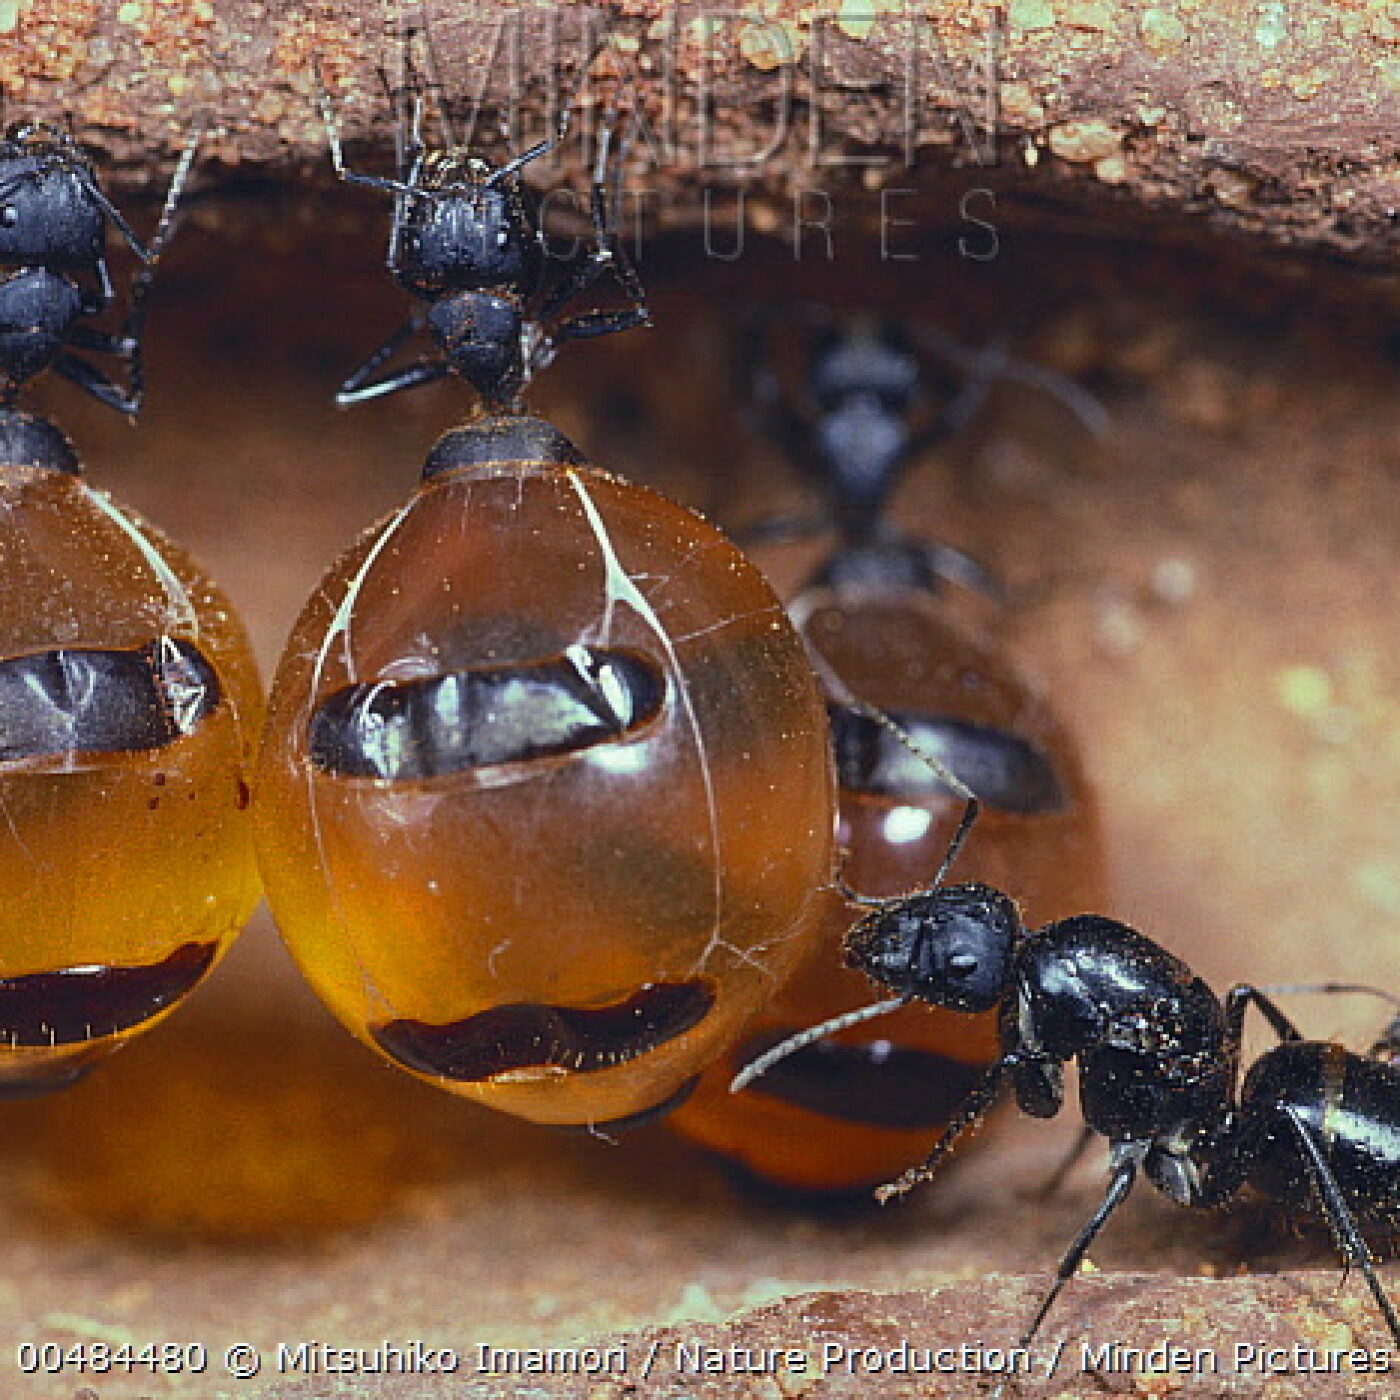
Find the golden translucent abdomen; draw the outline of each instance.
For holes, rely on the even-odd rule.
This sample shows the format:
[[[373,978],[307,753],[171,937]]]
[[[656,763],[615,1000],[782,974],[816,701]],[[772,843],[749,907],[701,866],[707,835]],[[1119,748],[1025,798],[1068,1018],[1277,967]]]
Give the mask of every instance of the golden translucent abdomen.
[[[275,682],[257,792],[256,825],[265,881],[283,937],[315,989],[348,1029],[399,1065],[450,1090],[534,1120],[558,1123],[612,1122],[659,1107],[731,1043],[817,935],[829,914],[834,800],[824,712],[798,638],[766,583],[730,543],[698,517],[640,488],[584,468],[514,463],[439,474],[336,564],[297,623]]]
[[[77,1076],[91,1061],[162,1017],[202,978],[246,921],[259,895],[250,830],[248,776],[262,705],[249,645],[227,602],[189,559],[138,517],[64,472],[6,466],[0,476],[0,889],[0,1093],[52,1087]]]

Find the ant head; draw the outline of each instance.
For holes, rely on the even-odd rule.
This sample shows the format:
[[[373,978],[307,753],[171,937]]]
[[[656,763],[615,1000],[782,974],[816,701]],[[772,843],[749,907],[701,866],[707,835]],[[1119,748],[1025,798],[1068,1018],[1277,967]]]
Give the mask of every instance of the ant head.
[[[994,1009],[1008,992],[1014,948],[1023,928],[1014,902],[1001,892],[978,883],[935,888],[885,903],[855,925],[845,937],[845,962],[892,991],[955,1011],[982,1012]]]
[[[101,257],[106,216],[89,163],[71,137],[48,124],[13,125],[0,143],[0,265],[57,269],[81,269],[93,266]]]
[[[397,215],[395,272],[402,286],[418,295],[432,297],[452,290],[505,289],[524,292],[536,278],[542,255],[535,220],[523,194],[518,175],[524,156],[499,168],[456,148],[426,153],[418,164]]]
[[[811,364],[809,389],[822,412],[828,412],[851,396],[874,397],[886,411],[901,415],[909,410],[918,392],[921,375],[919,358],[909,338],[894,324],[858,320],[854,323],[834,325],[820,337]]]

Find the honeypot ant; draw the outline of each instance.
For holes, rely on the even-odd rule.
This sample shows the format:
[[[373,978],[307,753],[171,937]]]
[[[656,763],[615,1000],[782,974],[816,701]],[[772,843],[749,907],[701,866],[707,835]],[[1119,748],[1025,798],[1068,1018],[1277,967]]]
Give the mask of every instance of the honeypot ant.
[[[1063,1066],[1076,1060],[1085,1132],[1109,1139],[1111,1178],[1103,1199],[1069,1246],[1020,1341],[1028,1347],[1101,1230],[1143,1172],[1158,1190],[1183,1206],[1206,1209],[1228,1204],[1247,1183],[1284,1205],[1324,1217],[1345,1264],[1359,1267],[1393,1339],[1400,1345],[1400,1320],[1382,1285],[1357,1221],[1392,1217],[1400,1205],[1400,1069],[1394,1062],[1393,1028],[1365,1057],[1336,1044],[1306,1040],[1263,988],[1244,983],[1231,988],[1222,1003],[1186,964],[1134,929],[1107,917],[1086,913],[1027,932],[1012,899],[985,884],[936,886],[901,898],[859,901],[872,907],[846,936],[845,961],[896,996],[802,1032],[751,1063],[733,1082],[740,1090],[786,1056],[830,1033],[916,1002],[963,1013],[998,1011],[1001,1052],[926,1159],[875,1193],[882,1203],[935,1176],[959,1137],[978,1125],[1009,1085],[1024,1113],[1053,1118],[1063,1105]],[[1282,1042],[1259,1057],[1239,1084],[1243,1023],[1252,1005]]]
[[[1008,886],[1046,919],[1102,904],[1107,888],[1097,803],[1072,733],[1025,675],[942,604],[945,580],[1000,596],[998,580],[964,552],[893,524],[893,495],[908,470],[935,444],[963,429],[995,378],[1011,376],[1058,399],[1094,432],[1103,429],[1103,411],[1077,386],[1046,369],[1011,359],[998,349],[968,350],[928,327],[868,316],[844,318],[817,306],[803,305],[750,318],[739,359],[752,420],[820,490],[826,509],[814,516],[769,519],[743,537],[789,538],[825,529],[835,537],[824,557],[788,605],[826,692],[839,784],[839,826],[844,882],[865,896],[886,896],[923,885],[951,859],[955,824],[969,822],[969,796],[980,802],[981,819],[966,858],[979,879]],[[726,1092],[735,1070],[795,1029],[860,1006],[869,998],[864,978],[840,966],[839,948],[853,916],[845,904],[834,908],[822,942],[670,1121],[678,1130],[753,1176],[789,1191],[827,1195],[865,1191],[923,1157],[998,1052],[996,1018],[907,1009],[868,1032],[858,1027],[808,1046],[743,1095]]]
[[[128,418],[140,409],[144,388],[142,344],[147,293],[170,234],[199,136],[192,137],[175,167],[155,236],[147,246],[100,188],[90,162],[70,135],[48,124],[11,126],[0,145],[0,267],[11,269],[0,282],[0,490],[7,526],[0,544],[0,804],[7,818],[0,840],[0,876],[6,892],[0,953],[0,1093],[24,1093],[61,1086],[81,1076],[95,1059],[163,1016],[203,978],[251,912],[258,894],[247,816],[246,772],[261,702],[249,645],[227,602],[191,560],[136,515],[86,486],[75,451],[58,427],[15,406],[25,385],[49,368]],[[103,245],[110,226],[140,262],[122,329],[114,334],[88,324],[117,300]],[[83,355],[114,356],[126,366],[123,386]]]
[[[425,148],[423,92],[411,85],[396,95],[396,177],[363,176],[346,168],[328,97],[321,95],[333,165],[346,181],[394,194],[389,270],[424,306],[341,385],[347,404],[455,374],[476,389],[482,408],[429,451],[418,490],[335,564],[295,625],[274,684],[254,813],[268,898],[288,946],[321,997],[351,1032],[394,1064],[449,1090],[545,1123],[607,1126],[666,1108],[731,1041],[820,928],[833,866],[833,784],[824,711],[801,641],[763,577],[718,530],[652,492],[594,470],[555,427],[523,412],[521,394],[562,342],[641,326],[648,318],[640,282],[608,226],[613,126],[604,128],[591,178],[595,249],[557,279],[546,265],[540,223],[520,171],[555,143],[544,141],[498,166],[457,145]],[[420,323],[434,336],[438,354],[396,372],[382,367]],[[615,311],[577,310],[577,301],[611,270],[631,305]]]

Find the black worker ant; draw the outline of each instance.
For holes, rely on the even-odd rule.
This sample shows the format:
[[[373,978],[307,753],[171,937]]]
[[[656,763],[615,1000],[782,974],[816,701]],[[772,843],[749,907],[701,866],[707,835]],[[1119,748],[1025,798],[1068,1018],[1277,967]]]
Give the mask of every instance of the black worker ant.
[[[753,424],[777,442],[826,497],[827,511],[817,518],[766,521],[770,539],[830,527],[830,552],[787,604],[825,691],[839,786],[838,829],[845,883],[866,896],[887,896],[926,884],[956,851],[955,825],[980,807],[981,820],[967,857],[977,878],[1007,887],[1047,919],[1099,905],[1107,889],[1097,802],[1072,732],[1038,688],[1005,654],[941,605],[940,584],[949,576],[984,593],[998,591],[993,576],[961,551],[893,524],[893,493],[924,450],[957,431],[1003,370],[1057,398],[1097,430],[1103,413],[1079,387],[1040,367],[1009,360],[999,351],[967,351],[931,329],[865,316],[849,319],[812,306],[752,318],[744,345]],[[998,1053],[996,1018],[908,1009],[868,1033],[854,1029],[809,1045],[743,1095],[725,1092],[736,1069],[795,1030],[865,1004],[869,988],[859,973],[841,968],[839,948],[852,919],[849,906],[836,904],[821,942],[672,1120],[678,1130],[764,1181],[812,1195],[864,1191],[923,1158]],[[929,364],[931,344],[964,376],[961,385]],[[774,333],[779,314],[808,333],[781,338]]]
[[[740,1089],[787,1055],[842,1027],[918,1002],[959,1012],[999,1011],[1001,1052],[924,1161],[875,1193],[884,1202],[933,1177],[963,1133],[977,1126],[1009,1085],[1024,1113],[1048,1119],[1062,1108],[1064,1066],[1077,1061],[1084,1128],[1080,1148],[1096,1133],[1110,1143],[1111,1180],[1101,1203],[1067,1249],[1020,1343],[1031,1344],[1060,1292],[1140,1174],[1180,1205],[1205,1209],[1225,1205],[1248,1183],[1286,1206],[1323,1216],[1345,1263],[1359,1267],[1392,1336],[1400,1346],[1400,1320],[1382,1285],[1358,1223],[1392,1217],[1400,1205],[1400,1070],[1393,1062],[1393,1032],[1363,1057],[1332,1043],[1305,1040],[1263,987],[1236,985],[1222,1001],[1183,962],[1140,933],[1113,919],[1087,913],[1026,931],[1013,900],[988,885],[939,886],[888,901],[858,900],[874,907],[846,936],[845,960],[896,996],[801,1033],[752,1063],[734,1082]],[[1239,1084],[1242,1031],[1251,1004],[1282,1042],[1259,1057]]]
[[[489,409],[518,410],[522,391],[565,341],[602,336],[649,324],[645,295],[626,249],[616,235],[617,209],[608,205],[608,175],[614,132],[611,119],[599,130],[589,201],[594,247],[562,268],[550,257],[538,202],[521,178],[526,166],[562,146],[567,137],[572,104],[563,104],[556,133],[497,166],[456,140],[443,102],[438,104],[447,140],[442,148],[429,148],[423,139],[424,86],[411,65],[413,30],[404,32],[406,82],[394,89],[396,173],[392,178],[359,173],[347,167],[329,94],[321,87],[320,100],[335,172],[344,182],[392,193],[394,210],[386,262],[397,283],[423,304],[343,382],[336,403],[347,406],[458,374],[476,389]],[[576,300],[610,272],[630,305],[617,309],[570,310]],[[380,371],[412,335],[426,328],[439,352],[399,369]]]

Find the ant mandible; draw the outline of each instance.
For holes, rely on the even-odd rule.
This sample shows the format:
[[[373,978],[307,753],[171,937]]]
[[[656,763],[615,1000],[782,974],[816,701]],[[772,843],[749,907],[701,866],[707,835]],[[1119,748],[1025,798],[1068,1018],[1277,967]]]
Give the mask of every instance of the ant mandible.
[[[1262,988],[1244,983],[1231,988],[1222,1002],[1186,964],[1134,929],[1107,917],[1086,913],[1027,932],[1013,901],[995,888],[975,883],[933,888],[880,902],[846,935],[845,960],[896,996],[802,1033],[755,1061],[733,1081],[740,1089],[786,1055],[844,1026],[862,1022],[916,1001],[959,1012],[999,1011],[1001,1052],[925,1161],[875,1193],[883,1202],[935,1175],[962,1134],[977,1126],[1009,1085],[1024,1113],[1051,1118],[1062,1108],[1064,1065],[1077,1061],[1085,1142],[1095,1133],[1109,1140],[1111,1177],[1102,1201],[1069,1246],[1020,1343],[1028,1346],[1100,1231],[1143,1173],[1158,1190],[1183,1206],[1212,1209],[1230,1202],[1247,1183],[1287,1206],[1323,1216],[1345,1262],[1359,1267],[1393,1338],[1400,1346],[1400,1319],[1385,1292],[1357,1223],[1400,1209],[1400,1070],[1391,1061],[1393,1036],[1362,1057],[1336,1044],[1306,1040]],[[1282,1042],[1261,1056],[1238,1084],[1243,1026],[1252,1004]]]
[[[542,140],[498,167],[458,142],[441,103],[448,142],[444,148],[429,148],[422,137],[423,93],[412,83],[395,90],[396,177],[363,174],[347,167],[330,98],[322,85],[319,95],[335,172],[344,182],[392,193],[395,203],[386,262],[397,283],[423,304],[341,384],[336,403],[347,406],[458,374],[475,388],[489,410],[519,411],[521,392],[566,341],[600,336],[650,324],[644,291],[626,250],[615,234],[617,209],[609,209],[606,178],[614,139],[611,119],[599,130],[589,203],[594,245],[555,279],[537,199],[522,183],[522,172],[531,163],[562,145],[567,138],[571,104],[564,104],[554,138]],[[610,272],[631,304],[624,308],[571,312],[569,306]],[[399,369],[380,372],[411,336],[426,327],[439,352]],[[406,51],[411,53],[412,31],[405,33]]]

